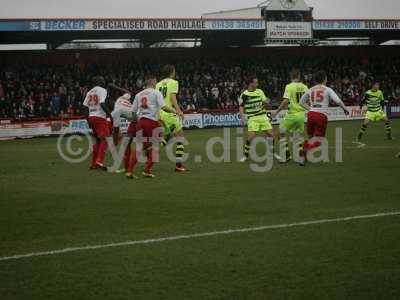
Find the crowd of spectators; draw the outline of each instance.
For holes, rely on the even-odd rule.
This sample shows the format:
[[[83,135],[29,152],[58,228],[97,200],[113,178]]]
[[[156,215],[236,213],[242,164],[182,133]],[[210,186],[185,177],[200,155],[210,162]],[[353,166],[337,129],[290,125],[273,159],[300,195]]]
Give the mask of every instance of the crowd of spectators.
[[[329,84],[347,104],[357,104],[365,91],[370,88],[372,80],[379,80],[386,98],[392,101],[398,101],[400,96],[400,59],[395,60],[391,58],[381,59],[327,58],[294,59],[250,58],[211,60],[183,60],[175,62],[180,88],[178,98],[183,109],[189,111],[212,110],[234,110],[238,108],[237,99],[242,90],[246,88],[245,83],[246,77],[256,74],[260,81],[260,86],[272,101],[272,106],[276,107],[281,100],[284,88],[289,80],[289,72],[294,67],[301,69],[304,83],[312,86],[312,75],[316,70],[323,69],[329,73]],[[86,93],[91,87],[91,78],[95,75],[103,75],[108,83],[112,82],[136,93],[144,87],[144,78],[147,73],[159,72],[164,62],[141,61],[133,60],[128,63],[114,64],[97,64],[41,65],[13,64],[0,66],[0,118],[12,118],[16,119],[40,117],[68,117],[82,114],[82,103]],[[119,94],[110,90],[110,97],[115,99]]]

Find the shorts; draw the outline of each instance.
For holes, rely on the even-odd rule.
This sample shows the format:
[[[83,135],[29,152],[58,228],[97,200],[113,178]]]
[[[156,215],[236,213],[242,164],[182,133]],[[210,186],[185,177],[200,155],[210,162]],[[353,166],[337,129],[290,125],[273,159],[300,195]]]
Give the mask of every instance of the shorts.
[[[379,121],[383,120],[386,116],[386,113],[382,110],[380,110],[376,112],[367,111],[366,115],[366,119],[370,120],[371,121]]]
[[[127,130],[127,136],[133,138],[131,137],[136,137],[137,122],[130,122],[130,123]]]
[[[316,136],[317,137],[325,137],[328,121],[328,119],[326,115],[318,112],[312,112],[312,111],[308,113],[307,130],[308,135],[312,137]]]
[[[107,123],[109,130],[110,134],[113,130],[113,121],[111,119],[107,119]]]
[[[161,110],[160,115],[160,122],[164,128],[164,134],[167,135],[173,134],[174,132],[178,132],[182,131],[183,127],[183,124],[181,118],[175,114],[167,113]]]
[[[110,130],[109,125],[106,119],[104,118],[94,116],[90,116],[88,120],[89,121],[89,125],[93,132],[93,135],[98,138],[104,138],[110,136]]]
[[[305,114],[304,112],[300,112],[298,113],[287,113],[283,120],[281,122],[279,128],[283,131],[287,133],[303,133],[305,128],[304,124],[305,122]]]
[[[272,130],[272,126],[268,117],[266,114],[265,114],[257,116],[251,117],[250,117],[247,122],[248,131],[250,132],[254,132],[267,131]]]
[[[156,121],[146,118],[142,118],[137,122],[136,129],[136,133],[142,131],[142,137],[147,138],[151,138],[155,139],[160,142],[161,142],[161,137],[163,133],[163,130],[160,123]],[[144,142],[145,145],[152,144],[152,142],[156,142],[154,141],[148,140]]]

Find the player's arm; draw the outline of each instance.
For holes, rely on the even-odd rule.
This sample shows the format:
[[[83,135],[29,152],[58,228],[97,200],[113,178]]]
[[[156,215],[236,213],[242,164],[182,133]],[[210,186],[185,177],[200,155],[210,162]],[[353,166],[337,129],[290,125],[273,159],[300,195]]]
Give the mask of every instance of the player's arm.
[[[169,107],[165,105],[162,107],[161,108],[162,110],[168,113],[177,114],[178,114],[177,111],[173,108]]]
[[[179,90],[179,85],[177,81],[174,81],[173,84],[170,85],[171,91],[171,102],[175,110],[177,115],[183,120],[184,116],[184,114],[180,107],[179,103],[178,102],[177,97]]]
[[[109,87],[120,91],[124,93],[127,93],[132,94],[132,92],[126,89],[122,88],[118,86],[113,83],[111,83],[110,82]]]
[[[106,114],[107,118],[111,118],[112,120],[111,114],[111,110],[110,112],[109,106],[107,102],[107,90],[103,89],[102,90],[98,95],[100,99],[99,100],[100,106]]]
[[[171,100],[172,104],[175,109],[174,110],[177,115],[182,119],[184,118],[184,114],[179,105],[177,99],[177,94],[173,93],[172,95],[171,93]]]
[[[288,87],[286,87],[285,90],[283,97],[283,99],[278,108],[275,112],[272,113],[272,118],[275,118],[283,109],[287,109],[288,108],[289,100],[289,94]]]
[[[82,104],[82,112],[85,118],[88,119],[89,117],[89,107],[88,103],[89,99],[88,100],[88,95],[86,95],[84,102]]]
[[[262,90],[260,90],[261,98],[261,99],[263,102],[264,108],[268,110],[269,109],[271,108],[271,102],[270,98],[268,98]]]
[[[244,107],[244,102],[242,98],[243,93],[239,98],[238,101],[239,107],[239,111],[243,125],[244,124],[246,123],[246,117]]]
[[[118,145],[119,140],[120,128],[120,111],[118,110],[114,110],[111,114],[113,121],[113,131],[112,133],[114,145]]]
[[[111,118],[112,120],[111,113],[109,107],[105,101],[104,103],[100,103],[100,105],[103,110],[106,114],[107,118]]]
[[[381,105],[382,109],[384,109],[385,105],[385,101],[384,96],[382,90],[379,94],[379,98]]]
[[[367,94],[366,92],[362,98],[361,98],[359,107],[361,108],[359,109],[362,109],[366,102],[367,98]]]
[[[165,104],[165,101],[163,95],[162,96],[161,92],[157,91],[157,100],[159,108],[165,112],[175,114],[177,114],[177,111],[173,108],[170,107]]]
[[[306,92],[301,98],[299,103],[305,110],[309,111],[311,107],[310,106],[310,97],[309,92]]]
[[[272,113],[272,117],[275,118],[283,109],[287,109],[288,108],[289,100],[285,98],[283,98],[283,100],[276,111]]]
[[[342,108],[345,114],[345,115],[349,115],[350,112],[349,111],[346,106],[336,93],[331,89],[328,90],[329,94],[329,98],[335,103]]]

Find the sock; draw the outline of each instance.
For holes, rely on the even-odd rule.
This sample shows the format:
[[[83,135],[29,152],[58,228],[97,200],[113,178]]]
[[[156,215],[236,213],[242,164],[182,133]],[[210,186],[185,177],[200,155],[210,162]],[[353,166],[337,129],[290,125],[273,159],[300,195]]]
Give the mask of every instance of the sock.
[[[392,135],[391,134],[391,126],[390,122],[386,122],[385,124],[385,128],[387,136],[387,138],[391,139]]]
[[[93,145],[92,150],[92,154],[91,167],[95,167],[96,165],[97,158],[98,154],[98,148],[99,144],[97,142]]]
[[[131,153],[128,165],[126,169],[126,173],[133,173],[133,171],[136,165],[138,160],[137,161],[138,156],[139,158],[140,152],[134,151],[136,152]]]
[[[155,155],[154,151],[156,150],[152,149],[152,148],[147,151],[147,161],[145,167],[145,172],[147,173],[151,173],[154,163],[153,159]]]
[[[247,157],[248,159],[250,151],[250,147],[251,141],[249,140],[247,140],[245,145],[244,148],[244,153],[245,157]]]
[[[166,136],[162,139],[161,143],[161,147],[165,147],[168,143],[171,138],[171,137],[170,133],[169,135],[164,135]]]
[[[128,169],[131,153],[131,149],[130,145],[128,145],[125,151],[124,156],[124,167],[126,171]]]
[[[103,165],[104,163],[105,156],[107,148],[107,142],[104,140],[102,140],[99,144],[98,149],[98,153],[96,163],[97,164]]]
[[[180,167],[182,166],[182,162],[183,158],[185,151],[184,153],[185,148],[183,144],[184,143],[178,142],[176,146],[176,151],[175,149],[176,157],[176,164],[179,168]]]
[[[361,140],[363,135],[366,131],[368,126],[364,124],[363,124],[361,128],[358,136],[358,140]]]

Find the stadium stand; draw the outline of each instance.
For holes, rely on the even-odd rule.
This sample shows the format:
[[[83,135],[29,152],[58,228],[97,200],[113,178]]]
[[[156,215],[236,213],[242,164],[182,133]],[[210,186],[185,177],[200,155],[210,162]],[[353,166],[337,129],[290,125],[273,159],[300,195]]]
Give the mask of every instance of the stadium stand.
[[[256,73],[260,79],[261,87],[272,100],[274,108],[279,104],[284,86],[288,81],[288,74],[291,68],[297,67],[302,70],[305,84],[312,85],[312,73],[319,69],[324,69],[328,72],[330,85],[342,98],[349,105],[358,103],[363,92],[369,87],[372,80],[380,80],[387,100],[400,103],[400,60],[396,54],[395,48],[389,47],[384,51],[377,52],[374,47],[336,47],[290,48],[243,49],[177,49],[171,50],[153,49],[121,50],[71,51],[6,53],[0,62],[0,118],[18,119],[70,117],[80,115],[84,96],[90,85],[90,79],[97,74],[104,75],[108,83],[112,82],[136,93],[143,87],[145,75],[150,72],[158,72],[163,64],[173,62],[177,67],[180,84],[179,97],[183,108],[187,111],[216,110],[237,110],[237,97],[244,88],[245,77]],[[119,96],[111,92],[111,98]]]

